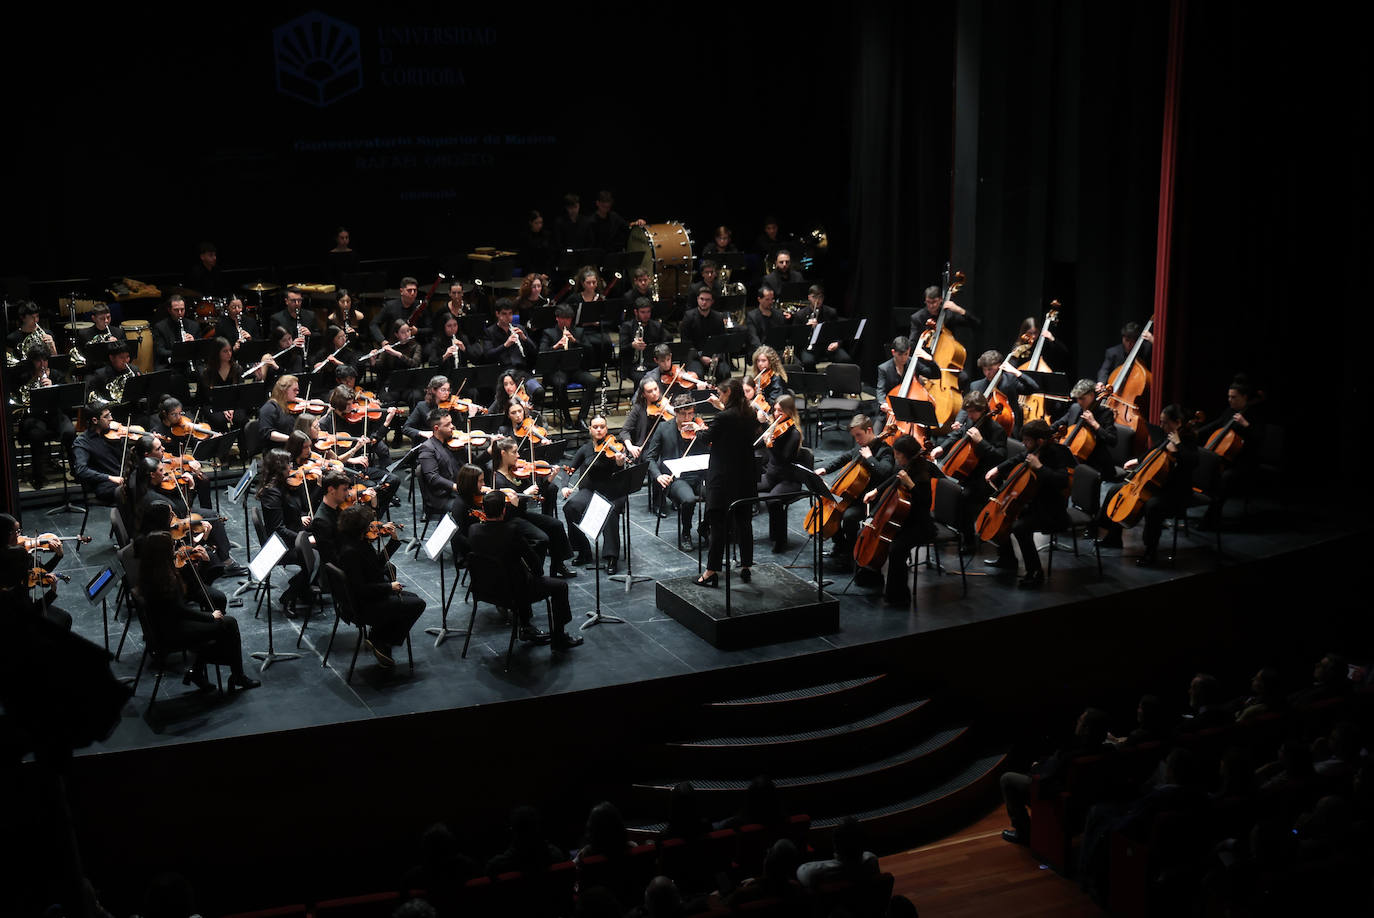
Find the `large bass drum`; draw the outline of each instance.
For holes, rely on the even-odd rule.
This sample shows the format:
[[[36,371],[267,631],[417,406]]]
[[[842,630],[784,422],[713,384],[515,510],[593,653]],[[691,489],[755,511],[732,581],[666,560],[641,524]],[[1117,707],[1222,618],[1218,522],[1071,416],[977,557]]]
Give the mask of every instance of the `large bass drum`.
[[[627,244],[627,251],[642,253],[641,266],[649,270],[653,278],[653,288],[659,300],[670,300],[678,296],[687,294],[694,267],[691,233],[686,226],[677,221],[633,227]]]

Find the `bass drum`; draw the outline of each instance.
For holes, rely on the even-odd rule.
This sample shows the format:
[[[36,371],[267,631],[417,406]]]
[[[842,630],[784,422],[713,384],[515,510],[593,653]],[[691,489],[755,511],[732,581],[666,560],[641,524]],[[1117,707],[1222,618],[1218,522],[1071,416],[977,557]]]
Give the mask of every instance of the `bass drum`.
[[[632,227],[626,251],[642,253],[641,266],[649,270],[653,276],[658,299],[670,301],[678,296],[687,294],[694,267],[691,233],[686,226],[677,222]]]
[[[152,373],[154,362],[154,346],[150,323],[143,320],[126,320],[119,323],[126,339],[132,342],[136,341],[137,354],[132,363],[143,373]]]

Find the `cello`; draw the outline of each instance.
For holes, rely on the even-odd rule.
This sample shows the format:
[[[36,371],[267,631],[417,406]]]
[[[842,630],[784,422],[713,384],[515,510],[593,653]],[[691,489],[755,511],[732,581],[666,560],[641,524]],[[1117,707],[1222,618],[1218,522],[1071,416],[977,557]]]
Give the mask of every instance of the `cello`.
[[[1057,429],[1061,435],[1058,439],[1073,455],[1076,461],[1084,462],[1088,460],[1096,448],[1096,436],[1093,429],[1086,425],[1086,419],[1091,411],[1092,405],[1081,409],[1079,418],[1070,430],[1064,423]],[[1110,397],[1113,388],[1109,386],[1097,392],[1094,398],[1094,405],[1097,398]]]
[[[1034,346],[1029,359],[1017,368],[1023,371],[1042,372],[1051,372],[1052,368],[1045,362],[1042,356],[1045,339],[1044,335],[1057,321],[1060,304],[1059,300],[1053,300],[1041,324],[1040,331],[1036,334]],[[1023,423],[1035,419],[1046,419],[1048,415],[1045,408],[1045,396],[1041,393],[1020,396]]]
[[[1244,441],[1236,430],[1236,417],[1241,412],[1233,412],[1231,418],[1208,438],[1205,448],[1216,454],[1224,461],[1229,463],[1234,461],[1243,449]]]
[[[917,361],[916,348],[913,344],[902,381],[885,395],[889,398],[895,397],[929,402],[933,402],[931,394],[915,375]],[[885,426],[881,439],[890,446],[894,444],[898,436],[905,434],[913,436],[924,449],[927,445],[926,435],[919,425],[912,422],[898,422],[894,420]]]
[[[1027,460],[1034,453],[1029,453],[1022,458],[1008,476],[1001,489],[991,497],[977,517],[975,526],[978,537],[983,541],[994,541],[1009,534],[1019,514],[1033,499],[1038,489],[1039,482],[1034,470]]]
[[[920,345],[930,353],[939,373],[936,379],[928,380],[926,387],[934,404],[938,423],[942,426],[947,425],[961,407],[962,397],[958,387],[958,374],[963,369],[967,354],[963,345],[958,342],[953,333],[945,334],[944,327],[948,312],[944,305],[962,286],[965,277],[962,272],[955,272],[952,282],[950,276],[950,265],[946,263],[943,274],[944,288],[940,312],[933,329],[928,330],[921,336]]]
[[[1133,526],[1144,512],[1147,501],[1162,490],[1177,461],[1176,454],[1168,449],[1169,445],[1181,443],[1181,431],[1167,435],[1165,441],[1150,451],[1132,472],[1126,484],[1119,488],[1107,503],[1106,512],[1108,518],[1124,527]],[[1183,429],[1190,430],[1204,419],[1199,411]]]
[[[1123,363],[1114,369],[1109,380],[1110,391],[1107,395],[1108,403],[1112,409],[1117,422],[1134,430],[1133,442],[1136,454],[1143,452],[1148,445],[1148,431],[1139,407],[1147,400],[1152,378],[1150,372],[1139,362],[1139,353],[1152,327],[1152,317],[1147,323]]]
[[[830,491],[837,499],[826,497],[809,510],[804,522],[805,530],[812,535],[819,535],[824,539],[832,538],[838,531],[844,512],[865,493],[870,477],[868,470],[857,456],[838,471],[828,486]]]
[[[891,546],[908,518],[912,505],[910,496],[923,486],[919,476],[913,476],[913,488],[908,492],[901,487],[899,476],[905,470],[910,476],[915,464],[926,459],[928,453],[923,449],[909,467],[897,470],[891,478],[878,487],[881,495],[877,497],[873,513],[860,529],[856,539],[853,554],[856,565],[877,570],[886,562]]]

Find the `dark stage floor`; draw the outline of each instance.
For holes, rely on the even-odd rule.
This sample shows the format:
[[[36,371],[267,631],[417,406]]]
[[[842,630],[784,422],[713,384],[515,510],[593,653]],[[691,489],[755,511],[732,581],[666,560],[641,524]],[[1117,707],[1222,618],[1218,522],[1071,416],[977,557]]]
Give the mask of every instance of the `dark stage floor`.
[[[147,673],[109,741],[86,750],[86,754],[271,732],[564,693],[811,654],[911,634],[925,633],[1101,596],[1213,570],[1217,564],[1214,537],[1195,533],[1180,538],[1179,555],[1174,568],[1141,569],[1132,560],[1139,551],[1138,531],[1127,532],[1127,551],[1103,552],[1104,574],[1098,575],[1089,543],[1080,541],[1081,558],[1056,551],[1052,581],[1042,590],[1020,591],[1012,574],[984,575],[980,556],[971,563],[967,597],[963,596],[953,549],[945,552],[945,573],[919,566],[914,609],[893,608],[849,584],[849,575],[827,573],[840,604],[838,632],[745,649],[719,651],[655,607],[655,580],[696,574],[697,558],[677,551],[672,519],[664,520],[660,538],[642,494],[632,497],[633,571],[651,577],[626,591],[622,584],[601,580],[602,610],[625,619],[625,624],[601,624],[584,631],[584,646],[557,656],[546,647],[518,644],[510,673],[502,671],[509,632],[492,606],[481,607],[468,659],[461,659],[463,637],[452,637],[437,649],[422,629],[439,623],[440,597],[438,564],[398,553],[399,579],[430,604],[413,633],[415,670],[408,673],[399,647],[397,670],[385,672],[364,651],[351,684],[344,683],[357,631],[341,626],[328,667],[320,666],[333,621],[332,610],[311,620],[296,660],[277,662],[260,675],[264,686],[247,694],[202,696],[192,693],[168,672],[151,719],[146,713],[153,678]],[[1244,517],[1239,500],[1230,508],[1223,544],[1228,564],[1267,558],[1320,541],[1332,534],[1319,510],[1253,501]],[[103,640],[101,610],[80,600],[80,588],[101,565],[116,564],[100,508],[88,528],[96,540],[58,568],[73,578],[62,590],[61,605],[74,615],[76,631],[99,644]],[[792,505],[789,518],[793,547],[789,555],[772,555],[765,516],[754,517],[758,560],[803,565],[794,572],[808,579],[811,551],[802,529],[805,501]],[[245,654],[267,649],[267,615],[255,621],[249,592],[243,606],[229,610],[239,619]],[[584,570],[570,583],[575,627],[595,605],[594,572]],[[136,623],[113,670],[132,677],[143,647]],[[275,649],[294,651],[299,621],[274,618]],[[80,526],[79,514],[56,515],[42,525],[70,534]],[[459,589],[448,621],[451,627],[465,627],[469,610]],[[233,541],[243,543],[242,511],[226,502]],[[841,441],[834,437],[818,451],[818,463],[839,451]],[[111,622],[112,650],[124,624]],[[409,524],[409,506],[405,503],[394,515]],[[277,591],[287,579],[279,568],[273,578]],[[736,581],[737,590],[759,589]]]

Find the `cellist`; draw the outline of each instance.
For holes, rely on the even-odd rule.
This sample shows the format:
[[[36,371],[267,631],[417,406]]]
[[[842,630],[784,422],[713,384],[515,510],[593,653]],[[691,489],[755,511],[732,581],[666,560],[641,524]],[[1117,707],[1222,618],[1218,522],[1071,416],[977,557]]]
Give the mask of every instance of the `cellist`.
[[[872,402],[874,413],[874,429],[876,433],[881,433],[888,418],[888,407],[886,394],[902,382],[905,376],[908,361],[912,356],[912,339],[902,336],[896,336],[890,346],[891,359],[879,365],[877,372],[877,381],[876,390],[879,397]],[[917,359],[916,376],[930,378],[938,375],[938,370],[933,363],[929,354],[922,349],[917,348],[916,359]]]
[[[991,487],[985,477],[990,470],[1006,459],[1006,431],[988,413],[986,399],[982,392],[974,391],[964,396],[960,417],[964,419],[959,429],[952,432],[931,450],[931,460],[940,460],[964,439],[968,440],[978,463],[961,481],[962,495],[959,517],[961,529],[970,545],[977,545],[975,521],[991,492]]]
[[[1173,464],[1162,489],[1145,502],[1143,537],[1145,552],[1135,562],[1141,566],[1150,566],[1156,563],[1156,552],[1166,517],[1184,512],[1188,505],[1194,472],[1198,461],[1197,437],[1185,423],[1182,408],[1176,404],[1169,404],[1161,410],[1159,427],[1150,426],[1151,450],[1162,447],[1173,456]],[[1102,502],[1098,522],[1106,534],[1096,543],[1103,548],[1122,548],[1122,526],[1107,517],[1107,508],[1115,494],[1126,485],[1115,485]],[[1129,472],[1139,465],[1140,460],[1133,458],[1124,463]]]
[[[1215,419],[1197,430],[1199,442],[1210,447],[1217,446],[1212,441],[1216,434],[1229,425],[1229,430],[1242,441],[1240,452],[1222,473],[1220,481],[1199,525],[1200,530],[1213,530],[1220,525],[1222,508],[1227,498],[1251,477],[1258,462],[1262,427],[1259,422],[1261,400],[1255,398],[1249,381],[1238,375],[1227,388],[1228,409]]]
[[[893,448],[875,434],[873,420],[864,414],[855,414],[850,421],[849,432],[855,444],[852,449],[836,458],[829,466],[817,469],[816,474],[824,477],[829,469],[840,469],[855,461],[866,469],[870,488],[875,488],[883,484],[892,475],[895,462]],[[863,502],[854,501],[843,513],[839,530],[834,537],[830,558],[837,569],[844,571],[852,570],[852,550],[859,528],[865,516]]]
[[[1036,550],[1034,535],[1038,531],[1056,531],[1067,526],[1068,471],[1075,461],[1066,448],[1053,440],[1050,426],[1042,420],[1032,420],[1024,425],[1021,439],[1027,451],[1025,456],[1006,460],[986,473],[985,480],[992,483],[1006,476],[1022,461],[1034,471],[1038,486],[1030,501],[1013,524],[1009,535],[1002,536],[997,542],[998,552],[996,559],[984,562],[991,566],[1015,571],[1017,563],[1011,548],[1011,538],[1015,537],[1020,549],[1026,572],[1019,582],[1020,587],[1038,587],[1044,583],[1044,572]]]
[[[1075,400],[1061,416],[1053,422],[1053,427],[1071,429],[1082,419],[1085,426],[1090,429],[1095,439],[1094,449],[1085,462],[1100,473],[1104,482],[1116,477],[1116,469],[1111,452],[1117,441],[1115,417],[1111,409],[1098,399],[1098,392],[1093,380],[1085,378],[1079,380],[1070,391],[1070,397]]]
[[[983,394],[988,400],[992,399],[991,387],[994,377],[998,379],[996,390],[1008,401],[1012,413],[1013,421],[1010,434],[1014,436],[1019,430],[1023,421],[1020,400],[1022,396],[1040,393],[1039,383],[1003,358],[1002,352],[992,349],[981,353],[976,364],[983,378],[972,381],[968,390]],[[963,419],[962,414],[955,417],[956,430]]]
[[[889,605],[910,606],[911,593],[908,581],[909,559],[912,549],[931,539],[933,535],[930,519],[931,489],[930,482],[933,472],[930,462],[923,459],[920,443],[909,434],[897,438],[893,446],[894,473],[884,486],[873,488],[864,495],[863,504],[869,504],[878,500],[883,493],[893,488],[900,489],[910,505],[905,519],[888,547],[886,577],[879,578],[865,567],[855,579],[857,586],[876,586],[881,578],[884,590],[884,602]]]

